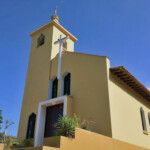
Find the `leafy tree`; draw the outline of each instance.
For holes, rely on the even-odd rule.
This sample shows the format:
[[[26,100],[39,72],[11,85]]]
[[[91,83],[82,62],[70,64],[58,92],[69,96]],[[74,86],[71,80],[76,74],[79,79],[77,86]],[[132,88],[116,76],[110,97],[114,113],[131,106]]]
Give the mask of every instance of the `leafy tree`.
[[[13,137],[8,137],[10,136],[6,137],[4,146],[4,150],[10,150],[11,147],[13,143]]]
[[[12,136],[8,136],[5,138],[4,149],[5,150],[12,150],[10,149],[14,147],[15,149],[15,145],[18,144],[17,139],[16,137]]]
[[[3,123],[2,110],[0,110],[0,124],[2,123]],[[0,125],[0,129],[1,129],[1,125]]]
[[[0,132],[0,143],[1,143],[3,139],[2,140],[3,133]]]

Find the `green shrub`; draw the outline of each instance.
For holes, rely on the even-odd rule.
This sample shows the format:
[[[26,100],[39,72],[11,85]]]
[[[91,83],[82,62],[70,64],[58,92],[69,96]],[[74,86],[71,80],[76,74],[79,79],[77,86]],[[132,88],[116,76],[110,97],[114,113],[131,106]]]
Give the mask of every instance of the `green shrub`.
[[[56,130],[55,133],[56,136],[61,136],[72,137],[70,138],[74,137],[75,133],[75,127],[76,127],[86,130],[90,130],[90,122],[86,120],[81,120],[80,117],[75,114],[73,114],[73,117],[64,116],[60,116],[57,123],[55,125]]]
[[[20,144],[19,143],[18,141],[14,141],[11,147],[14,148],[18,148],[16,147]]]
[[[85,120],[84,119],[81,123],[80,128],[86,130],[90,130],[90,128],[89,121]]]
[[[12,148],[19,148],[28,147],[32,147],[34,144],[33,139],[24,139],[23,141],[19,142],[17,141],[13,142]]]
[[[57,123],[56,124],[56,133],[55,131],[56,136],[61,136],[72,137],[70,138],[74,137],[75,133],[76,122],[74,118],[69,117],[65,116],[60,116]]]
[[[14,141],[16,138],[12,137],[13,136],[9,136],[5,138],[4,149],[5,150],[10,150],[12,146]]]
[[[80,124],[81,120],[79,116],[74,113],[73,116],[73,118],[75,122],[75,126],[79,128],[80,128]]]
[[[27,147],[32,147],[34,145],[33,142],[34,144],[33,139],[24,139],[20,144],[22,145],[20,146]]]
[[[75,114],[73,114],[73,117],[76,123],[76,127],[86,130],[90,130],[90,122],[89,121],[84,119],[85,120],[80,119],[80,117]]]

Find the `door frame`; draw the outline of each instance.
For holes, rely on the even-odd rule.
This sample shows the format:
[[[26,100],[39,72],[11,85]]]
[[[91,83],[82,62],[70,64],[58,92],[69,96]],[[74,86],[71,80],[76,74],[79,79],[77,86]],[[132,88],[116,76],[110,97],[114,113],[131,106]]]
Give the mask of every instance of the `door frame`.
[[[35,138],[34,142],[34,146],[42,146],[43,144],[44,135],[45,127],[46,112],[46,108],[49,106],[52,106],[57,105],[63,103],[63,116],[65,116],[67,112],[67,96],[62,96],[60,97],[59,97],[52,99],[47,100],[39,103],[38,112],[37,122],[36,127]]]

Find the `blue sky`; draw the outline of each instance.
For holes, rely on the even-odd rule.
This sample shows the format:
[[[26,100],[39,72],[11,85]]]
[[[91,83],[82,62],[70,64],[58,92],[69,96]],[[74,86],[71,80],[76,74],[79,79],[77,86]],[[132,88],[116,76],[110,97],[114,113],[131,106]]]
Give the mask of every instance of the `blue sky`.
[[[29,34],[31,32],[42,25],[50,21],[50,18],[56,5],[59,5],[58,14],[60,18],[60,23],[79,39],[78,40],[75,45],[75,52],[78,52],[92,54],[108,56],[110,59],[112,67],[123,65],[137,78],[146,86],[150,88],[150,0],[76,0],[12,0],[14,1],[6,0],[0,0],[0,34],[1,32],[0,41],[0,107],[3,111],[4,120],[8,119],[13,121],[16,123],[9,127],[7,134],[12,135],[17,135],[17,132],[20,114],[26,76],[29,57],[31,41]],[[2,124],[1,133],[4,129],[4,124]]]

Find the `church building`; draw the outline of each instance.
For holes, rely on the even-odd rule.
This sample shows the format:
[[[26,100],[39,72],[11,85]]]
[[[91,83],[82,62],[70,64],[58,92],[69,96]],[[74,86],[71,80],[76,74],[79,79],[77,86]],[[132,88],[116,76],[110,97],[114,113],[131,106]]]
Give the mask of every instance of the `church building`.
[[[52,146],[59,150],[69,150],[65,144],[68,139],[55,137],[53,124],[55,123],[60,115],[72,116],[74,113],[84,119],[91,121],[91,131],[84,131],[81,129],[77,129],[77,133],[74,139],[68,141],[68,145],[73,144],[71,149],[85,150],[97,150],[101,148],[96,145],[102,144],[104,147],[116,144],[116,148],[108,150],[118,150],[119,144],[122,150],[123,150],[124,145],[128,144],[125,150],[143,150],[150,149],[150,91],[141,83],[123,66],[111,67],[110,61],[106,56],[102,56],[79,53],[74,52],[74,44],[78,39],[73,35],[59,23],[59,18],[56,13],[51,17],[51,21],[29,34],[31,35],[32,41],[28,68],[20,118],[18,133],[19,142],[20,140],[34,138],[34,148],[39,147],[43,147],[40,149],[46,149],[53,150]],[[76,147],[74,141],[77,142]],[[89,148],[92,144],[93,148]],[[133,149],[128,147],[133,146]],[[89,140],[90,138],[90,142],[85,142]],[[80,145],[83,148],[79,148]],[[102,150],[107,150],[106,148]]]

